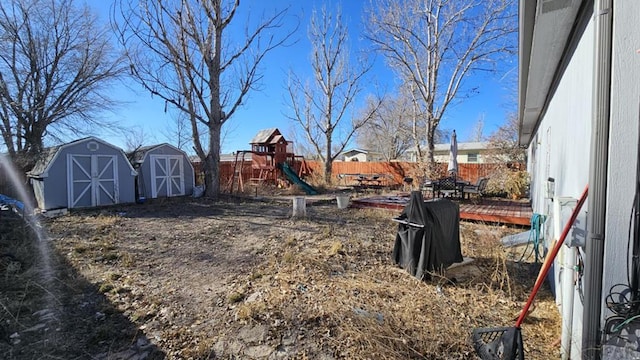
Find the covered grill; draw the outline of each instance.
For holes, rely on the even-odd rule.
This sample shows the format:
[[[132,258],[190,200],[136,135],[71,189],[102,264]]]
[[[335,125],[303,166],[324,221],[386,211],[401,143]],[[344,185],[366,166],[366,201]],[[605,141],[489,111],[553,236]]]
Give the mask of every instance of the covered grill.
[[[405,207],[399,217],[393,219],[399,223],[393,253],[393,261],[406,270],[412,275],[420,279],[426,279],[430,278],[429,272],[440,272],[452,264],[464,261],[461,252],[459,229],[459,205],[447,199],[438,199],[425,202],[420,191],[413,191],[409,202]]]

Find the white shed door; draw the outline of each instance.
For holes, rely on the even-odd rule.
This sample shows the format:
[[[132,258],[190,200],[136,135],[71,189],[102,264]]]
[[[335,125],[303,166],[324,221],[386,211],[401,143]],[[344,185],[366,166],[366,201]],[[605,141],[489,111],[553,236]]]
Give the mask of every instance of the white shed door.
[[[184,195],[185,192],[183,166],[183,156],[177,155],[150,155],[152,195],[153,198],[162,197],[179,196]]]
[[[67,167],[68,207],[70,208],[109,205],[118,203],[119,195],[117,177],[117,156],[113,155],[89,155],[69,154],[67,157]]]

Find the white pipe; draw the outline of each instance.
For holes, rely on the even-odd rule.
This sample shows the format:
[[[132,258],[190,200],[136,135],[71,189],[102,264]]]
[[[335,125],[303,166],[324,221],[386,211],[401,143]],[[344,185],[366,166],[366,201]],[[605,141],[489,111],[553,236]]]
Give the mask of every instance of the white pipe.
[[[574,303],[574,295],[575,289],[574,278],[574,269],[576,262],[576,258],[575,249],[570,247],[564,247],[565,259],[562,277],[563,284],[562,285],[563,298],[562,309],[562,326],[561,349],[561,358],[564,360],[570,359],[572,343],[572,331]]]
[[[561,359],[564,360],[570,359],[572,343],[572,329],[575,285],[574,269],[576,262],[576,256],[575,249],[565,245],[562,250],[561,283],[562,330],[561,334]],[[572,198],[556,198],[553,205],[554,221],[554,237],[558,237],[561,232],[561,227],[563,222],[562,209],[566,206],[575,206],[577,200]],[[564,244],[567,245],[567,240]]]

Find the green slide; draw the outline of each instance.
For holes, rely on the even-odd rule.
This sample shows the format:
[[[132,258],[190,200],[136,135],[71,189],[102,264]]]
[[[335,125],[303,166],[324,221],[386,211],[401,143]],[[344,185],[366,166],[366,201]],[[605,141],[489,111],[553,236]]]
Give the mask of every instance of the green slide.
[[[317,195],[318,193],[316,189],[315,189],[307,183],[302,180],[286,162],[281,164],[282,170],[287,179],[293,183],[298,185],[309,195]]]

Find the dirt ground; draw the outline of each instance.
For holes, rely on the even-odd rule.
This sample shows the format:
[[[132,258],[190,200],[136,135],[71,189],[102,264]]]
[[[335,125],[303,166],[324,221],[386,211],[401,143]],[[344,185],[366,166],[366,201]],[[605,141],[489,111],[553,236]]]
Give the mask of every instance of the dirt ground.
[[[292,219],[292,200],[288,197],[273,198],[229,197],[216,202],[191,198],[158,200],[142,204],[78,211],[41,222],[42,237],[7,211],[1,211],[0,268],[0,357],[7,359],[432,359],[476,359],[469,337],[472,330],[479,327],[512,326],[534,283],[539,265],[518,261],[521,250],[505,250],[499,243],[500,237],[523,229],[461,222],[462,255],[475,259],[472,264],[422,282],[393,264],[391,257],[397,226],[391,219],[396,213],[384,210],[338,209],[335,200],[307,197],[307,218]],[[536,308],[522,325],[526,359],[558,358],[559,315],[546,285],[536,299]]]

